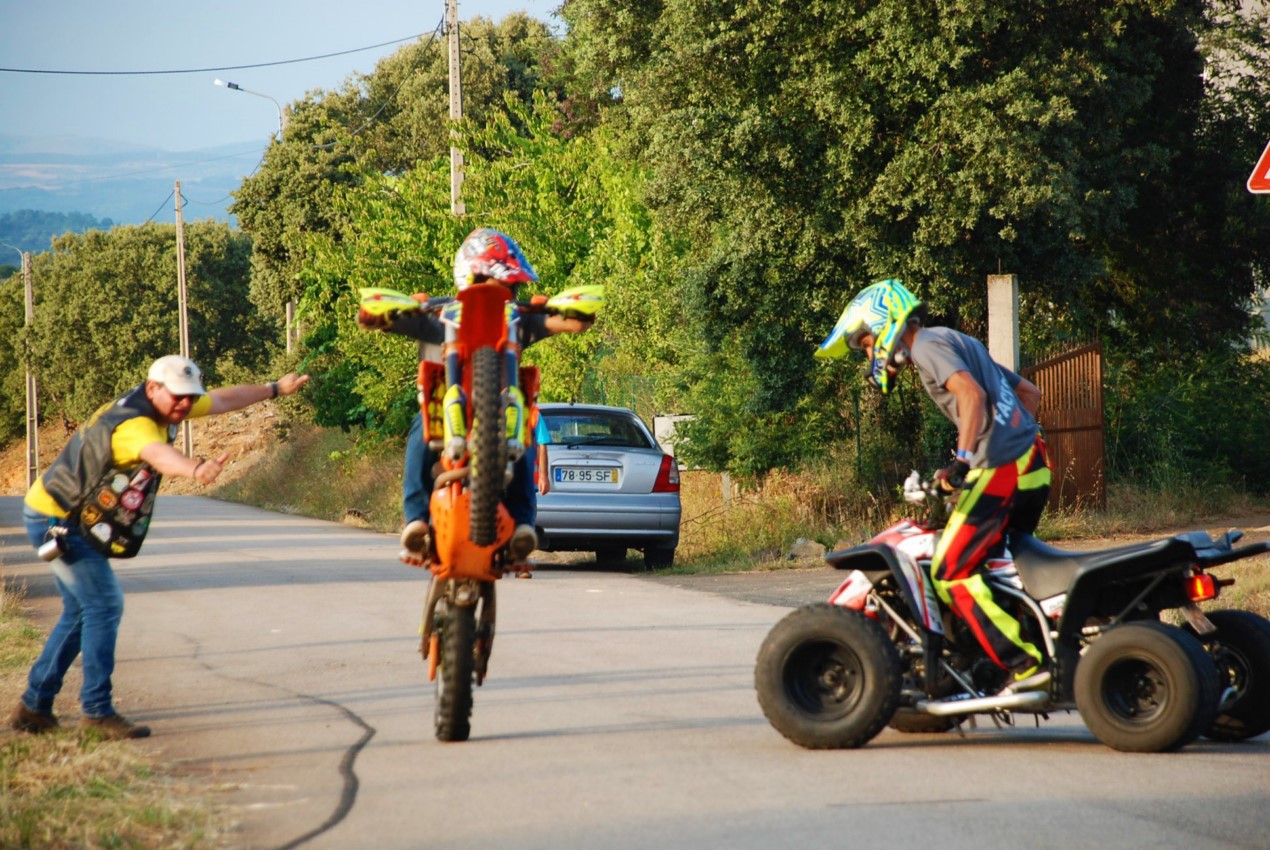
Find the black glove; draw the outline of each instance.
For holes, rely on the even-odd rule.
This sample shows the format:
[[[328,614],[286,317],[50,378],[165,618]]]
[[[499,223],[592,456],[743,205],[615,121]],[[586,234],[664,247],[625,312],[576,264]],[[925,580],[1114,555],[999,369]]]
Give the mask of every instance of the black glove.
[[[962,488],[966,482],[966,477],[970,470],[970,465],[964,460],[956,459],[952,463],[936,472],[934,477],[941,489],[947,492],[953,492]]]

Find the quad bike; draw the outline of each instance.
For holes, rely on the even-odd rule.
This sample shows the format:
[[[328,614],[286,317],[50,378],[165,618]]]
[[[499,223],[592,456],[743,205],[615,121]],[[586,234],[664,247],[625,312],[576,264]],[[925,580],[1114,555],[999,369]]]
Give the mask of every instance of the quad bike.
[[[528,576],[529,564],[514,562],[508,547],[515,525],[501,498],[514,464],[529,447],[528,419],[536,399],[539,377],[537,368],[519,365],[518,321],[525,312],[593,318],[603,302],[602,286],[576,287],[553,297],[537,296],[526,302],[513,301],[511,289],[499,283],[476,283],[456,295],[422,300],[388,289],[360,289],[362,311],[384,317],[417,311],[434,313],[445,328],[442,362],[420,361],[418,383],[424,441],[440,454],[441,471],[436,477],[431,500],[431,548],[423,562],[433,573],[423,610],[420,651],[427,664],[429,680],[436,682],[435,737],[446,742],[469,739],[474,682],[478,687],[485,680],[495,632],[495,583],[509,568]]]
[[[790,741],[811,749],[860,747],[889,725],[902,732],[939,734],[981,714],[1008,725],[1016,715],[1075,709],[1098,740],[1116,750],[1136,752],[1175,751],[1201,736],[1232,743],[1270,731],[1270,621],[1249,612],[1237,610],[1202,611],[1198,603],[1213,600],[1235,579],[1214,577],[1210,569],[1270,550],[1270,542],[1235,547],[1243,532],[1230,531],[1215,540],[1202,530],[1102,551],[1079,552],[1056,549],[1027,534],[1011,535],[1004,550],[986,563],[986,579],[997,601],[1019,619],[1025,638],[1045,650],[1051,681],[1040,690],[1016,690],[934,591],[930,566],[942,523],[931,518],[897,522],[865,544],[825,555],[832,567],[852,571],[825,603],[807,605],[788,614],[770,632],[759,650],[755,675],[759,703],[771,724]],[[913,473],[905,484],[905,498],[912,503],[940,504],[939,491]],[[1184,628],[1162,621],[1162,612],[1180,610]]]

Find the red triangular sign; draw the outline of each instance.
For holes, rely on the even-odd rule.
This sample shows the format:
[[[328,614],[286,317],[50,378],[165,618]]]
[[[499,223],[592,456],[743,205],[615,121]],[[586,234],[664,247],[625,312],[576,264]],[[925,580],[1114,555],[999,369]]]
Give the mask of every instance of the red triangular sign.
[[[1254,169],[1247,182],[1247,190],[1253,193],[1270,193],[1270,143],[1261,155]]]

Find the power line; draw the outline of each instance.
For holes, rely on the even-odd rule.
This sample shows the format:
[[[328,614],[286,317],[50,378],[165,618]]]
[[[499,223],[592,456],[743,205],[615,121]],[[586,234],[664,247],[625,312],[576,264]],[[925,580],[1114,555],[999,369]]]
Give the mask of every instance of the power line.
[[[0,72],[34,74],[99,76],[189,74],[248,69],[302,63],[357,53],[414,40],[423,37],[427,33],[422,33],[374,45],[349,50],[295,59],[241,65],[183,69],[118,71],[91,71],[48,69],[0,68]]]
[[[443,30],[445,22],[443,18],[429,35],[429,40],[422,46],[413,64],[402,76],[401,80],[391,96],[385,99],[378,109],[358,127],[350,132],[350,138],[358,136],[363,131],[374,123],[385,110],[391,102],[395,100],[412,73],[421,65],[429,50],[436,41],[437,35]],[[323,144],[312,144],[313,149],[330,149],[336,147],[340,141]]]

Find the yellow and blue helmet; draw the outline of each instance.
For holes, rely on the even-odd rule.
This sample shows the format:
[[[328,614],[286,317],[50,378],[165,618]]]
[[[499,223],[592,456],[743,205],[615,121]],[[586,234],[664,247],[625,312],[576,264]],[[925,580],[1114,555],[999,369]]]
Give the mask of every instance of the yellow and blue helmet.
[[[870,381],[885,394],[889,390],[892,373],[900,364],[895,362],[896,346],[910,319],[924,315],[924,304],[897,279],[887,279],[868,286],[854,297],[844,310],[830,335],[823,341],[815,353],[816,357],[828,359],[839,358],[845,355],[849,349],[862,349],[860,341],[867,334],[874,336],[873,357],[866,371]]]

